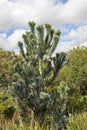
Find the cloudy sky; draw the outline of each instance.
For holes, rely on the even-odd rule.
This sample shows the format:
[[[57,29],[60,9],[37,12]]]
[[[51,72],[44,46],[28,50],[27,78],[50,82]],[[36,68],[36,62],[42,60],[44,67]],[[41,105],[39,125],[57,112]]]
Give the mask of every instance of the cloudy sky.
[[[22,35],[28,28],[27,23],[34,20],[37,24],[41,24],[48,23],[52,24],[53,27],[57,29],[60,29],[62,33],[60,39],[59,44],[56,51],[58,52],[63,51],[67,51],[77,46],[87,46],[87,0],[0,0],[0,48],[3,48],[7,50],[15,50],[16,52],[18,51],[17,44],[18,40],[22,41]]]

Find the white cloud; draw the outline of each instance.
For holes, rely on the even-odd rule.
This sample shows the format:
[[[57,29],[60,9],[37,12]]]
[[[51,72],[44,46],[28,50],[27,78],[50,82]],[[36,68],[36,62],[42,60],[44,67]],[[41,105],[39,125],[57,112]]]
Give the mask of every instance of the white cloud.
[[[83,42],[85,43],[80,43],[79,47],[80,46],[83,47],[81,46],[86,46],[87,48],[87,41]]]
[[[3,48],[3,45],[5,44],[3,44],[5,40],[5,39],[7,36],[7,34],[5,33],[1,33],[0,36],[0,47]]]
[[[84,26],[80,26],[76,29],[72,29],[69,33],[64,36],[62,36],[62,40],[67,41],[65,40],[69,41],[73,41],[76,40],[74,41],[78,43],[76,44],[81,43],[87,41],[87,25],[82,25]]]
[[[13,26],[25,26],[29,20],[36,20],[34,21],[42,23],[45,22],[50,22],[52,24],[64,24],[69,22],[70,23],[74,23],[87,22],[87,13],[86,15],[87,9],[87,0],[67,0],[69,1],[65,3],[67,4],[63,4],[59,2],[60,3],[56,4],[55,3],[56,0],[42,0],[44,1],[38,0],[8,0],[0,0],[0,28],[3,30],[7,29]]]
[[[67,52],[71,49],[75,47],[76,47],[74,43],[72,42],[74,41],[68,42],[70,41],[63,41],[65,42],[60,42],[57,47],[55,51],[56,53],[63,52]]]
[[[5,49],[8,50],[14,50],[15,48],[16,46],[17,48],[18,41],[23,41],[22,36],[25,32],[25,30],[21,29],[17,29],[19,30],[15,30],[14,33],[12,33],[8,38],[6,34],[7,33],[4,33],[0,34],[0,47]]]
[[[85,26],[78,27],[77,29],[73,29],[68,33],[66,35],[62,35],[61,38],[60,43],[57,48],[56,51],[60,52],[61,51],[68,51],[74,47],[81,46],[87,46],[87,25],[83,25]]]

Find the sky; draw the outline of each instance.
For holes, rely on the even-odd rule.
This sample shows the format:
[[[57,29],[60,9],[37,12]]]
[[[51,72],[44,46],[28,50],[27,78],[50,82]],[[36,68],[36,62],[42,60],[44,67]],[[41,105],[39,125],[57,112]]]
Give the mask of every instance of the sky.
[[[22,36],[26,31],[28,28],[28,22],[30,21],[34,21],[38,24],[42,24],[47,23],[51,24],[53,28],[58,29],[61,31],[61,34],[58,46],[57,45],[56,52],[66,51],[64,52],[66,52],[75,47],[80,46],[87,46],[87,0],[0,0],[0,48],[4,48],[6,50],[14,50],[17,54],[19,50],[17,46],[18,42],[19,41],[23,41]]]

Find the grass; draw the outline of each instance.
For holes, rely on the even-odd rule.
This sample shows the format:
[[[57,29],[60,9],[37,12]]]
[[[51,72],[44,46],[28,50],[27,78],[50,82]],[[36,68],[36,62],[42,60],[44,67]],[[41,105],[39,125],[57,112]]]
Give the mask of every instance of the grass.
[[[82,112],[84,113],[79,113],[71,116],[69,119],[69,123],[67,125],[67,130],[87,130],[87,112]]]
[[[1,120],[1,116],[0,119],[0,130],[55,130],[53,129],[58,130],[58,128],[53,128],[55,127],[51,125],[50,129],[49,127],[44,127],[44,124],[41,128],[37,122],[34,122],[34,120],[31,120],[29,124],[27,123],[23,123],[23,125],[19,125],[13,121],[12,120],[8,120],[7,122],[7,120],[3,118]],[[87,112],[82,112],[84,113],[79,113],[72,115],[69,117],[69,121],[67,125],[66,126],[67,129],[65,130],[87,130]]]

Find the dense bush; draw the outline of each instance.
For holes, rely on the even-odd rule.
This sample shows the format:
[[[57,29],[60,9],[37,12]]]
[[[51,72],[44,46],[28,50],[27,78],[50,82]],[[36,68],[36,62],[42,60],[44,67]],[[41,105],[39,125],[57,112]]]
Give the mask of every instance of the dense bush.
[[[17,105],[13,102],[13,98],[8,94],[8,85],[9,85],[18,78],[18,77],[15,72],[14,69],[14,67],[18,60],[19,61],[21,59],[20,56],[16,55],[15,53],[10,51],[6,51],[2,49],[0,49],[0,118],[3,117],[8,118],[8,119],[12,118],[13,115],[15,110],[15,105]]]
[[[83,95],[86,95],[87,93],[87,47],[78,47],[74,49],[67,53],[67,64],[61,69],[57,78],[57,82],[58,80],[59,82],[63,80],[64,81],[66,82],[68,86],[74,88]]]

